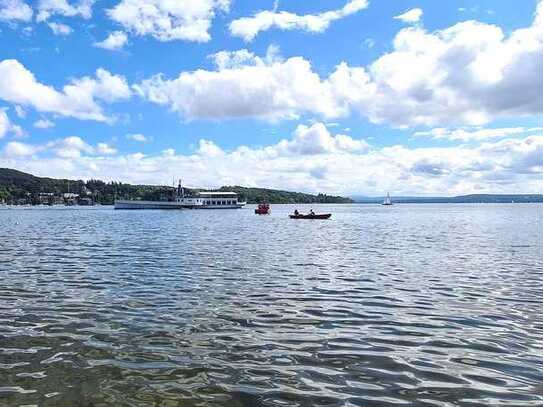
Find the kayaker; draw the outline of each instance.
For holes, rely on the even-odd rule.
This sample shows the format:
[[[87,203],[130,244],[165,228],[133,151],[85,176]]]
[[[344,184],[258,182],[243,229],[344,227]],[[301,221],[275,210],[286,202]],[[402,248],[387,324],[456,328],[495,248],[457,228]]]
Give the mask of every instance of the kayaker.
[[[311,216],[314,216],[315,214],[312,208],[309,213]]]
[[[296,216],[299,216],[299,211],[296,209],[294,212],[295,217]]]

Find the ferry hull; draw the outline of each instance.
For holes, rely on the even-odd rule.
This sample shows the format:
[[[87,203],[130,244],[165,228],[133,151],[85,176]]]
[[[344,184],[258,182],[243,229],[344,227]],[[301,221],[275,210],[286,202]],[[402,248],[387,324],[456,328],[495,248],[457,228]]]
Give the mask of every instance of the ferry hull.
[[[198,209],[239,209],[244,207],[246,203],[241,203],[229,205],[189,205],[181,202],[157,201],[139,201],[117,200],[114,204],[114,208],[118,210],[165,210]]]
[[[179,210],[183,209],[183,205],[177,202],[161,201],[128,201],[120,200],[115,202],[113,207],[117,210]]]
[[[238,203],[240,204],[224,205],[183,205],[183,208],[190,209],[200,209],[198,210],[207,209],[240,209],[242,208],[246,205],[242,203]]]

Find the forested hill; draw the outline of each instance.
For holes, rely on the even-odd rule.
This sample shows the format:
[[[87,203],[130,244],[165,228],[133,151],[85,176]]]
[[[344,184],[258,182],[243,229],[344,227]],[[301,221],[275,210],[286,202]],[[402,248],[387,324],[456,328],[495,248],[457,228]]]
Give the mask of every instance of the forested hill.
[[[88,181],[46,178],[38,177],[16,170],[4,168],[0,168],[0,202],[10,203],[23,201],[33,204],[38,203],[40,194],[52,194],[59,196],[68,193],[89,197],[102,204],[112,204],[115,198],[143,200],[169,200],[173,195],[173,188],[168,186],[134,185],[116,182],[105,182],[98,180],[90,180]],[[320,194],[316,195],[267,189],[233,186],[231,187],[222,187],[219,191],[232,191],[238,193],[241,199],[245,199],[249,203],[267,202],[272,203],[352,203],[351,199]]]
[[[117,182],[105,182],[98,180],[89,180],[89,181],[48,178],[38,177],[12,169],[0,168],[0,200],[8,203],[23,200],[30,204],[37,204],[40,194],[53,194],[58,197],[68,193],[92,198],[96,202],[103,204],[112,204],[115,198],[125,198],[147,200],[167,199],[172,196],[172,188],[161,186],[133,185]]]
[[[342,197],[323,194],[314,195],[296,192],[258,188],[250,188],[238,186],[225,186],[220,189],[220,191],[229,191],[236,192],[241,197],[245,198],[248,203],[272,203],[277,204],[300,203],[353,203],[352,199]]]

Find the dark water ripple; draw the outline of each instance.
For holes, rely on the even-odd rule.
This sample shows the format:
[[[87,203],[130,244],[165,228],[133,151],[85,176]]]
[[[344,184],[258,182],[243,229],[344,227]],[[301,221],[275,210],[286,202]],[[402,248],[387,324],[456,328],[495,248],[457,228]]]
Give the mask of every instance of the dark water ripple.
[[[285,217],[292,208],[276,206],[271,217],[256,217],[250,211],[118,212],[110,210],[0,210],[0,406],[410,406],[543,406],[543,207],[538,205],[463,206],[459,205],[405,206],[386,208],[366,206],[333,206],[322,210],[335,212],[329,222],[294,222]]]

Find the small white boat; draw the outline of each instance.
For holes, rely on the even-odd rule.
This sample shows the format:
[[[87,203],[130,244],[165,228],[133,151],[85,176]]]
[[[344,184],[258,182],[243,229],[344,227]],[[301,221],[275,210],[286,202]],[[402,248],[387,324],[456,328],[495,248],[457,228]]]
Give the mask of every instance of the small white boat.
[[[387,193],[387,195],[382,204],[384,206],[392,206],[393,204],[389,193]]]

